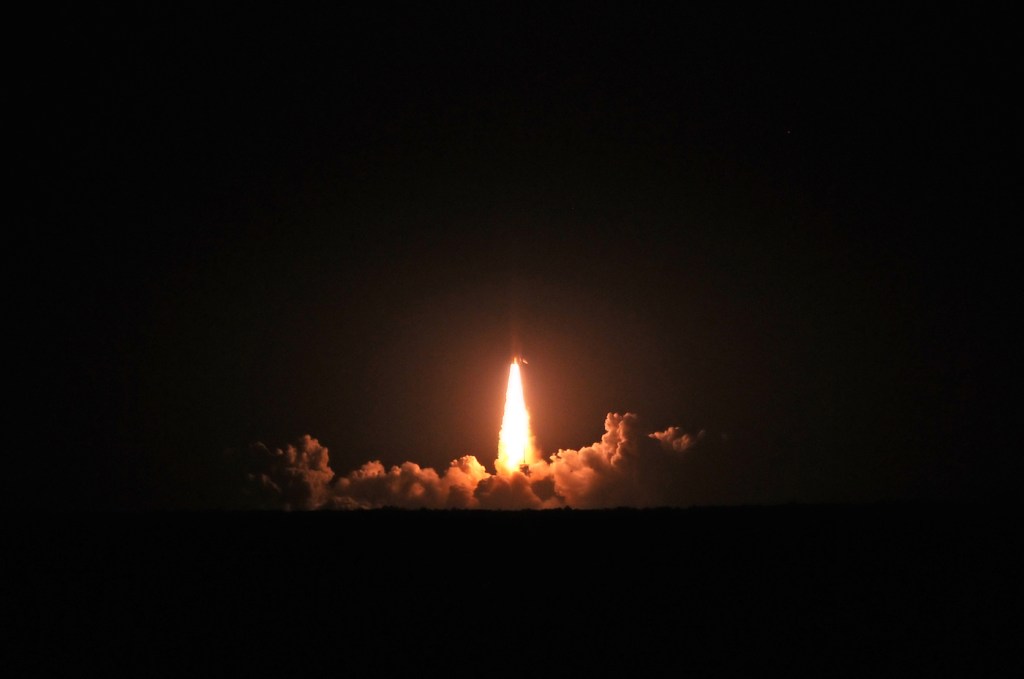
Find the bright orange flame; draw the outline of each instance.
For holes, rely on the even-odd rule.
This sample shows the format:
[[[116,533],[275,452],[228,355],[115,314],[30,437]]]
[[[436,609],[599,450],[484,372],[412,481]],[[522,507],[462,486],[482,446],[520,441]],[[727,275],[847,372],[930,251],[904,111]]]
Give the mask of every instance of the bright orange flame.
[[[513,472],[519,470],[521,465],[528,464],[533,461],[534,448],[528,413],[525,404],[518,360],[514,360],[510,367],[504,414],[499,437],[498,458],[496,466],[499,471]]]

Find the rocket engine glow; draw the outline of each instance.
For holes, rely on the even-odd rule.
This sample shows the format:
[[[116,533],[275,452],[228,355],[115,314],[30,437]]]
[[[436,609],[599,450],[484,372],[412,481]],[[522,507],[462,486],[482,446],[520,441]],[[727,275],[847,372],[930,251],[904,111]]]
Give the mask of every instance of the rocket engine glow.
[[[530,429],[529,414],[525,405],[520,372],[519,359],[514,359],[510,368],[503,419],[499,435],[498,456],[496,467],[499,472],[514,472],[519,470],[522,465],[527,465],[534,461],[534,450],[533,437]]]

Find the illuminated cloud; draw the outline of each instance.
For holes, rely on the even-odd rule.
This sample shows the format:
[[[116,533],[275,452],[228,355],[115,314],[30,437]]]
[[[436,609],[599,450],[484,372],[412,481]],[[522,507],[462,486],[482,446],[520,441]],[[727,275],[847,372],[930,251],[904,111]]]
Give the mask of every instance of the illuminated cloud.
[[[676,427],[645,436],[639,428],[636,415],[629,413],[622,415],[611,413],[605,420],[605,433],[599,442],[577,450],[561,450],[551,456],[551,467],[555,482],[555,490],[568,506],[581,508],[670,506],[679,503],[676,487],[665,481],[675,476],[681,469],[684,458],[683,454],[695,441]]]
[[[421,508],[470,508],[478,505],[473,493],[481,481],[490,475],[474,456],[465,456],[452,462],[441,476],[433,468],[423,468],[411,461],[386,469],[380,461],[368,462],[359,469],[337,480],[328,505],[333,508],[371,508],[380,507]]]
[[[305,435],[298,440],[296,445],[289,445],[284,449],[271,449],[261,443],[255,443],[246,450],[243,456],[244,464],[251,469],[246,475],[247,493],[258,507],[280,507],[286,509],[316,509],[328,502],[331,496],[329,485],[335,475],[329,464],[328,450],[312,437]]]
[[[516,509],[680,506],[687,501],[680,494],[687,451],[700,440],[675,427],[651,434],[642,433],[636,415],[610,413],[605,419],[605,432],[600,441],[577,450],[564,449],[529,465],[528,473],[518,472],[492,474],[471,454],[454,460],[443,473],[409,462],[387,468],[379,461],[370,461],[345,476],[336,477],[328,464],[328,450],[312,437],[304,436],[294,446],[273,450],[260,443],[250,446],[244,463],[252,467],[247,475],[250,490],[261,499],[260,505],[292,509],[447,508]]]

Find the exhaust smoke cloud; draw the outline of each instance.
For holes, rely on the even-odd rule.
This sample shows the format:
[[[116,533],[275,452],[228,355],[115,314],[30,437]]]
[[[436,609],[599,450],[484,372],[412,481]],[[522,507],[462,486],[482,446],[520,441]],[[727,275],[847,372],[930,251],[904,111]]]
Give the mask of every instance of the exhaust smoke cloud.
[[[508,468],[499,457],[493,474],[473,455],[460,456],[440,471],[411,462],[386,467],[379,461],[371,461],[341,477],[329,467],[329,451],[317,439],[304,435],[296,444],[273,450],[261,443],[250,445],[244,455],[248,493],[260,507],[294,509],[367,509],[387,507],[409,508],[516,509],[642,507],[679,506],[678,483],[685,458],[703,436],[691,436],[674,427],[647,435],[641,429],[636,414],[608,413],[601,440],[577,450],[562,448],[548,457]]]

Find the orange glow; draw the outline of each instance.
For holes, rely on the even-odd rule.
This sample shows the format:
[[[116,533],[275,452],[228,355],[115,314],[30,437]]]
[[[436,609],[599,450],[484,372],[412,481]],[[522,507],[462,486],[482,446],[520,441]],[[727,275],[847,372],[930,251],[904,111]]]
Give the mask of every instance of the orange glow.
[[[505,471],[510,473],[519,470],[521,465],[528,464],[534,461],[534,448],[528,413],[525,404],[518,360],[514,360],[510,367],[504,414],[499,435],[498,457],[496,467],[499,472]]]

